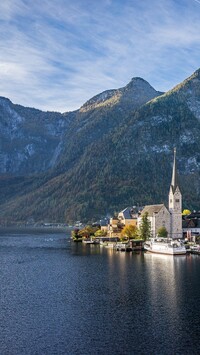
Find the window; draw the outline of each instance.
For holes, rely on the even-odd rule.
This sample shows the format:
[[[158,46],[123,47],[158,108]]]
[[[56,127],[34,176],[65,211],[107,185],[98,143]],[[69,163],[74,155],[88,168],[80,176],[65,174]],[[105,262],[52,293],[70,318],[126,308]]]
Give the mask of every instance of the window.
[[[179,203],[179,199],[176,199],[175,202],[178,203]]]

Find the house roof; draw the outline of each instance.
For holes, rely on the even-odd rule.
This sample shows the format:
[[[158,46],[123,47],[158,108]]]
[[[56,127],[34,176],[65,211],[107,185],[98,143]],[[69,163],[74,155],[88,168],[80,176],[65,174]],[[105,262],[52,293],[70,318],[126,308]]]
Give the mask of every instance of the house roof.
[[[100,220],[100,226],[103,226],[101,227],[106,226],[108,225],[108,220],[106,219],[102,219],[104,220]]]
[[[132,219],[131,210],[133,209],[130,207],[126,207],[128,208],[125,208],[122,212],[124,216],[125,219]]]
[[[200,228],[200,219],[196,218],[191,218],[193,219],[186,219],[182,221],[182,227],[185,228],[189,228],[187,229],[194,228]]]
[[[141,213],[141,215],[145,215],[143,214],[147,212],[149,217],[150,217],[154,216],[152,215],[159,212],[163,207],[164,206],[165,208],[165,205],[163,204],[159,204],[155,205],[149,205],[145,206]]]
[[[128,207],[118,213],[123,214],[125,220],[126,219],[134,219],[133,216],[137,213],[134,207]]]
[[[194,218],[200,219],[200,211],[196,212],[193,212],[189,215],[185,216],[185,219],[189,219]]]

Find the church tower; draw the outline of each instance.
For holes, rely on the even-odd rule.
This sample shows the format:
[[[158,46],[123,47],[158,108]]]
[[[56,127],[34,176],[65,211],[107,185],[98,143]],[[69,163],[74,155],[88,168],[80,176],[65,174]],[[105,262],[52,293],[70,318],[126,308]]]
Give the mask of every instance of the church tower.
[[[181,238],[182,238],[182,197],[178,184],[177,174],[176,159],[176,148],[174,148],[174,158],[172,175],[172,179],[169,192],[169,202],[170,222],[170,237],[174,239]]]

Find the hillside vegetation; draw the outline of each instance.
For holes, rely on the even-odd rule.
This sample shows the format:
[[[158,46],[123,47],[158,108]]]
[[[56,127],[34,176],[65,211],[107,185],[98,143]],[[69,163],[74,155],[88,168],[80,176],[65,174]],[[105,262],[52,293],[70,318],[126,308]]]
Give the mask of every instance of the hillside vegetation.
[[[0,184],[1,221],[26,221],[32,218],[36,221],[48,220],[53,221],[73,221],[78,220],[89,221],[115,212],[129,205],[141,205],[153,203],[167,203],[173,156],[173,146],[177,147],[178,168],[184,208],[199,209],[200,179],[199,173],[200,163],[200,151],[198,139],[200,135],[200,71],[198,70],[189,78],[175,88],[164,94],[156,91],[144,80],[140,78],[135,78],[124,88],[105,92],[96,96],[90,100],[77,111],[63,115],[53,116],[55,122],[62,122],[63,126],[55,147],[50,154],[55,156],[53,163],[49,164],[47,159],[44,170],[36,171],[18,172],[6,171],[1,175]],[[40,124],[42,118],[32,117]],[[44,149],[49,150],[48,143]]]

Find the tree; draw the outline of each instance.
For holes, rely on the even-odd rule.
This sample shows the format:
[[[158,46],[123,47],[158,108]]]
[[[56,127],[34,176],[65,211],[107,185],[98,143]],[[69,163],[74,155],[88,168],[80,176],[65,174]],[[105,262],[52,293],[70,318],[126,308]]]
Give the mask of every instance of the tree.
[[[107,232],[100,229],[99,229],[94,233],[95,237],[102,237],[107,235]]]
[[[157,235],[162,238],[167,238],[168,234],[167,229],[163,226],[159,228],[157,232]]]
[[[73,239],[78,239],[79,237],[79,229],[73,229],[75,230],[71,231],[71,235]]]
[[[87,226],[85,227],[78,232],[79,236],[85,238],[90,238],[88,237],[93,236],[98,229],[98,227]]]
[[[145,241],[151,237],[151,224],[148,218],[148,212],[146,212],[142,215],[142,219],[139,230],[140,234],[140,237]]]
[[[192,212],[188,209],[184,209],[182,213],[183,216],[190,215],[191,213]]]
[[[134,239],[138,238],[139,234],[138,232],[138,228],[134,225],[128,225],[130,226],[125,226],[122,230],[121,235],[124,236],[128,237],[129,239],[132,238],[136,238]]]

